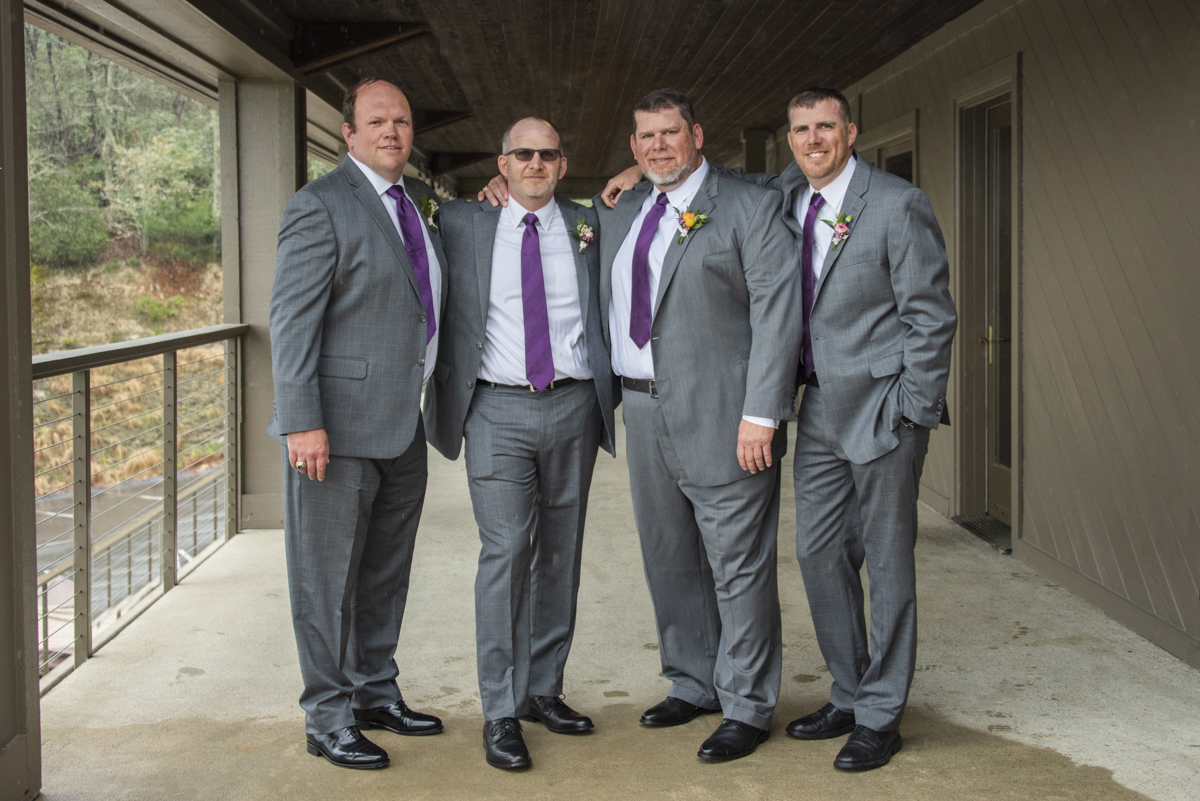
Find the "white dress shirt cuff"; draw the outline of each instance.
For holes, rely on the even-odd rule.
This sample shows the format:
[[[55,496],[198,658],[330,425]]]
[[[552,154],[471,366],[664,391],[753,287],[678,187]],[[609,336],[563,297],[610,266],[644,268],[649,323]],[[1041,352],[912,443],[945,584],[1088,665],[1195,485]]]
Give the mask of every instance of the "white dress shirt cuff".
[[[743,420],[760,426],[769,427],[777,430],[779,421],[771,419],[751,416],[743,415]]]

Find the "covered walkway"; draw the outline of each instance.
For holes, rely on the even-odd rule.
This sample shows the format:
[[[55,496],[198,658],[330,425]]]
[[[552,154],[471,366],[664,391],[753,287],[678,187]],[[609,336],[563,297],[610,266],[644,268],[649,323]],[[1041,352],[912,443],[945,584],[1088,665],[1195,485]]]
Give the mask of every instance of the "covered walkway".
[[[691,799],[825,798],[1086,799],[1119,798],[1194,799],[1200,768],[1200,674],[1025,565],[994,551],[924,505],[917,553],[921,616],[920,665],[903,731],[905,748],[889,767],[863,775],[840,774],[830,765],[842,740],[804,744],[785,737],[783,726],[826,700],[829,681],[816,645],[794,556],[794,505],[786,480],[780,543],[780,582],[784,620],[784,683],[771,739],[750,757],[723,765],[700,764],[694,752],[716,721],[706,717],[672,730],[643,730],[636,717],[665,693],[629,502],[625,461],[600,457],[593,490],[575,644],[567,675],[566,698],[597,721],[595,733],[580,737],[552,735],[534,723],[525,727],[535,767],[516,775],[489,768],[482,759],[480,707],[475,678],[472,587],[478,546],[462,467],[431,452],[429,491],[399,654],[406,701],[446,719],[447,733],[427,739],[374,733],[394,760],[386,771],[358,773],[335,768],[304,753],[298,670],[288,611],[282,531],[239,534],[196,572],[42,700],[43,796],[51,801],[158,799],[686,798]]]

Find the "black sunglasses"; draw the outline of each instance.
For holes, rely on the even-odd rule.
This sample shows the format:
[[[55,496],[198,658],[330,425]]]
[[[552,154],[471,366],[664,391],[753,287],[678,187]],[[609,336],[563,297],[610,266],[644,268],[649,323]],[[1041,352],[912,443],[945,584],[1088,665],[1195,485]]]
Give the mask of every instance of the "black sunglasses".
[[[505,156],[512,156],[521,162],[528,162],[532,160],[535,153],[540,157],[543,162],[551,162],[556,161],[562,156],[562,151],[558,149],[540,149],[518,148],[503,154]]]

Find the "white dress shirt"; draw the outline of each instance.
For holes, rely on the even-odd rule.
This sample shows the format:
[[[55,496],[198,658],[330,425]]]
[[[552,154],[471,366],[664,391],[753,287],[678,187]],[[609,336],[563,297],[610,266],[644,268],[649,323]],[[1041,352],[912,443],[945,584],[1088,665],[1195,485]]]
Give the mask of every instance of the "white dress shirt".
[[[424,381],[427,382],[433,371],[436,364],[441,323],[439,318],[441,301],[441,268],[426,225],[422,225],[422,229],[429,266],[429,278],[432,294],[434,319],[437,326],[437,330],[427,344],[424,367]],[[396,201],[386,192],[394,185],[349,154],[350,159],[358,166],[379,195],[390,218],[403,243],[404,237],[397,215]],[[424,216],[419,204],[410,197],[402,181],[399,185],[419,215]]]
[[[845,195],[854,172],[857,160],[853,154],[837,177],[820,191],[823,201],[818,213],[814,228],[814,278],[819,279],[823,270],[823,263],[830,248],[834,232],[833,228],[821,221],[828,220],[836,223],[836,218],[841,209]],[[814,190],[810,185],[804,194],[798,199],[795,212],[797,220],[803,225]]]
[[[492,268],[482,361],[478,376],[480,380],[511,385],[527,385],[521,251],[526,228],[523,218],[530,212],[510,197],[509,206],[501,209],[492,251]],[[586,380],[593,378],[586,348],[574,252],[579,245],[571,238],[557,202],[552,201],[535,212],[546,298],[551,348],[556,380],[571,378]]]
[[[652,352],[652,338],[640,349],[629,335],[632,306],[632,273],[634,249],[644,220],[661,193],[654,187],[645,200],[615,258],[612,270],[612,285],[609,311],[612,367],[615,374],[636,379],[650,379],[655,377]],[[688,209],[708,174],[709,166],[706,159],[702,157],[702,164],[680,186],[667,192],[668,204],[649,248],[649,289],[652,306],[652,322],[664,259],[671,242],[679,237],[677,208],[681,213]],[[743,416],[745,420],[762,426],[777,427],[778,421],[762,418]],[[688,236],[697,235],[694,229]]]

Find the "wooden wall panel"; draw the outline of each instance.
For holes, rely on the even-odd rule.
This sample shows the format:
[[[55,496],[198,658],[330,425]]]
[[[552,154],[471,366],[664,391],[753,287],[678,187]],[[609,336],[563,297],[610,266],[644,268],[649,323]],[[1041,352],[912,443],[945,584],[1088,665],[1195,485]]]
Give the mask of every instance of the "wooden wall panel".
[[[1184,0],[987,0],[846,91],[861,98],[863,130],[917,108],[922,189],[929,195],[953,256],[957,246],[954,82],[1002,59],[1021,53],[1021,312],[1022,506],[1014,552],[1194,665],[1200,666],[1200,351],[1194,344],[1200,336],[1200,221],[1200,151],[1195,147],[1196,108],[1200,107],[1200,9]],[[954,514],[962,496],[951,431],[937,431],[932,439],[921,495]],[[956,376],[978,333],[960,330],[956,344]],[[955,379],[948,394],[952,420],[964,402]],[[968,289],[957,273],[951,285],[956,297]]]

